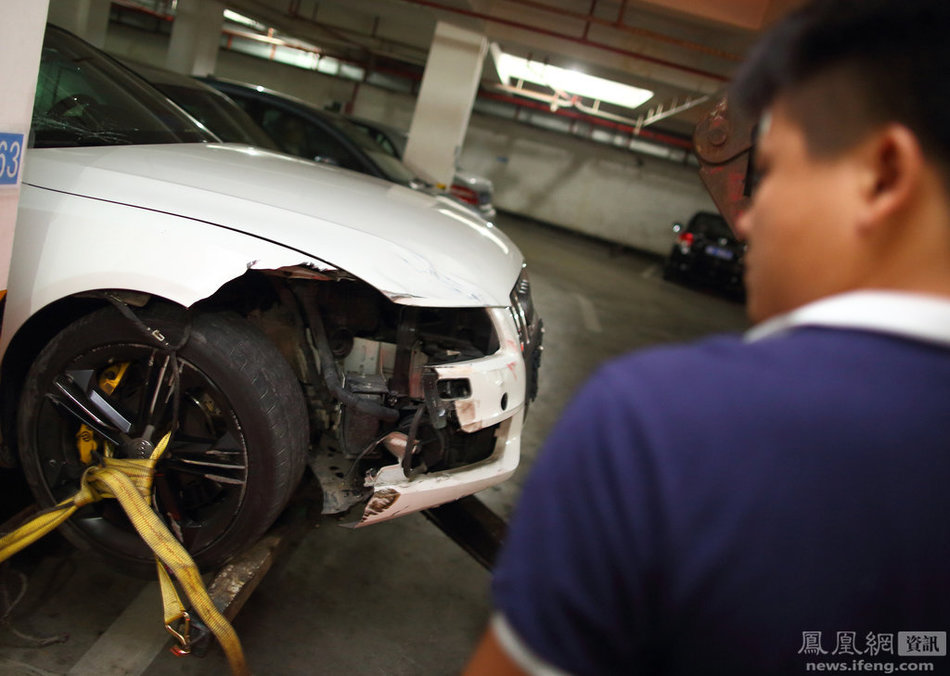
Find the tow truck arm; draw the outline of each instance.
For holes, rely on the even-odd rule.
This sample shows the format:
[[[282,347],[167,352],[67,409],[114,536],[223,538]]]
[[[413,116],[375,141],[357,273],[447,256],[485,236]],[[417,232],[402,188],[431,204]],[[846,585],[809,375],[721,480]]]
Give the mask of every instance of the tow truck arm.
[[[741,213],[749,206],[752,184],[752,151],[757,123],[730,105],[727,97],[723,97],[707,117],[696,126],[693,137],[694,151],[700,164],[699,174],[706,188],[720,212],[734,232],[736,221]]]

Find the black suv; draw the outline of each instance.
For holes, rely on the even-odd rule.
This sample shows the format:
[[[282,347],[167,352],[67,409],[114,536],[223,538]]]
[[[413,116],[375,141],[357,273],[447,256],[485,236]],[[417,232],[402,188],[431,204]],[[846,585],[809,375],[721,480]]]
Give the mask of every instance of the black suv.
[[[318,108],[302,100],[258,86],[211,78],[199,78],[238,103],[265,132],[287,153],[356,171],[418,189],[424,185],[408,168],[344,116]]]

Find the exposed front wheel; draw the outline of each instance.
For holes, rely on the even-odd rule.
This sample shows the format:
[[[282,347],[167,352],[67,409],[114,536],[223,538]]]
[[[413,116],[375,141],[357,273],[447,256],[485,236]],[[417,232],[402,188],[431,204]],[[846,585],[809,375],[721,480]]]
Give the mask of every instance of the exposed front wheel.
[[[151,503],[202,568],[214,567],[255,541],[274,522],[299,480],[305,465],[308,419],[299,385],[288,363],[262,333],[234,313],[205,313],[190,318],[181,308],[160,306],[139,313],[144,323],[175,345],[187,334],[189,339],[172,355],[111,306],[71,323],[45,347],[30,369],[18,409],[18,445],[25,476],[41,508],[49,506],[76,493],[83,470],[99,456],[139,457],[175,426],[169,446],[157,466]],[[153,557],[115,500],[105,500],[80,509],[61,529],[73,543],[94,549],[126,567],[149,563]]]

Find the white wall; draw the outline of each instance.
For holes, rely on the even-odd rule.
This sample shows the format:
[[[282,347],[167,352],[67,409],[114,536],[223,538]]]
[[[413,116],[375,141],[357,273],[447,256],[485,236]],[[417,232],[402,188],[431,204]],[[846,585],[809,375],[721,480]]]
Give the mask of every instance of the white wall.
[[[380,121],[384,121],[389,125],[409,131],[415,105],[415,98],[411,95],[397,93],[376,87],[362,85],[354,105],[353,114],[357,116]]]
[[[169,40],[169,36],[134,29],[110,23],[106,35],[104,49],[112,55],[118,58],[123,58],[161,68],[164,67]]]
[[[652,157],[642,157],[622,149],[488,115],[473,113],[462,150],[461,165],[468,172],[485,175],[495,183],[495,207],[645,251],[667,254],[672,240],[671,223],[686,220],[697,210],[716,210],[700,181],[696,168]],[[356,91],[353,113],[408,130],[415,105],[414,97],[289,66],[223,50],[218,54],[216,76],[257,83],[324,106],[333,101],[347,103]],[[160,66],[164,61],[168,38],[110,24],[105,48],[112,53]]]
[[[696,168],[656,158],[640,157],[628,151],[500,118],[474,113],[471,118],[461,157],[461,165],[466,171],[486,176],[495,184],[495,207],[632,247],[666,255],[672,240],[671,223],[686,221],[696,210],[717,210],[700,181]],[[414,104],[412,97],[362,85],[357,98],[353,114],[408,129]]]
[[[668,253],[672,239],[671,225],[675,221],[682,221],[698,210],[715,209],[694,168],[655,158],[638,158],[628,151],[574,137],[491,117],[472,115],[461,161],[466,170],[487,176],[495,184],[495,203],[497,207],[636,248],[663,254]]]

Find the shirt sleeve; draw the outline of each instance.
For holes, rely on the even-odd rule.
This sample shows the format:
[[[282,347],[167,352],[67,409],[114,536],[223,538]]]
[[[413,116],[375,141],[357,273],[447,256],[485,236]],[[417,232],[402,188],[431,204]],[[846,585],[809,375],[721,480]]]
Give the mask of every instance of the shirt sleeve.
[[[566,673],[546,662],[531,651],[512,628],[505,617],[500,613],[496,612],[491,619],[490,625],[497,641],[507,656],[526,674],[533,676],[570,676]]]
[[[629,396],[618,397],[618,373],[603,369],[582,389],[553,430],[529,475],[492,582],[495,605],[513,632],[534,655],[571,674],[633,673],[648,651],[653,604],[650,591],[656,574],[654,548],[656,515],[650,504],[656,501],[650,453]]]

